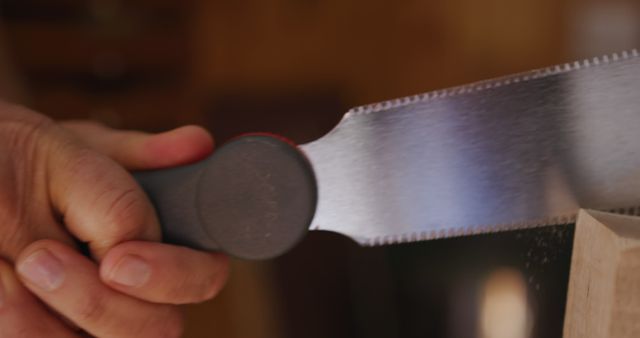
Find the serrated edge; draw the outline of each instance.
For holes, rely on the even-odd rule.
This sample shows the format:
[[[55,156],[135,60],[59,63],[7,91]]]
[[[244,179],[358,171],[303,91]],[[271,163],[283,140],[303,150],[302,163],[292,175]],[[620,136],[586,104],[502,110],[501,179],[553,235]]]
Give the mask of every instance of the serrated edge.
[[[574,214],[550,217],[551,218],[517,222],[507,224],[489,225],[479,225],[441,229],[419,232],[401,233],[403,234],[379,236],[371,238],[356,238],[355,240],[362,246],[366,247],[408,243],[439,239],[460,237],[474,235],[496,233],[500,232],[534,228],[547,226],[571,224],[576,222],[577,214]],[[601,211],[625,215],[636,216],[640,216],[640,205],[635,207],[608,209]]]
[[[513,75],[495,78],[455,87],[423,93],[355,107],[351,109],[345,114],[344,118],[372,113],[437,99],[456,96],[467,93],[477,92],[500,87],[514,83],[524,82],[544,77],[561,74],[586,68],[614,63],[639,57],[639,52],[635,48],[627,51],[617,52],[580,61],[569,62]]]

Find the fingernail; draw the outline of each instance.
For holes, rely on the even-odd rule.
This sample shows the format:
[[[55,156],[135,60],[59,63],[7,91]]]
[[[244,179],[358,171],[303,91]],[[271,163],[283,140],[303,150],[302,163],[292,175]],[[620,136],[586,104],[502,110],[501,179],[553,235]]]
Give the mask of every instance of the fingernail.
[[[110,274],[108,275],[110,280],[121,285],[131,287],[139,287],[145,284],[149,280],[151,273],[151,266],[141,258],[133,255],[127,255],[122,257],[112,270]]]
[[[52,291],[60,287],[64,279],[64,271],[62,263],[46,249],[40,249],[29,256],[20,263],[17,269],[18,273],[30,282],[42,289],[46,291]]]

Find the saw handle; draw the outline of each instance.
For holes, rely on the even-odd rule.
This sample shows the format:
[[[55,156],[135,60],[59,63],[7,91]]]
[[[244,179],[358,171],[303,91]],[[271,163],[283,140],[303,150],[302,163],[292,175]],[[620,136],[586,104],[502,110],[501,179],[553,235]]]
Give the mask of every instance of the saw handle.
[[[290,142],[275,136],[258,134],[239,137],[230,141],[218,149],[209,157],[195,164],[168,169],[135,173],[134,176],[147,194],[155,207],[161,224],[165,242],[208,251],[221,251],[236,257],[248,259],[267,259],[280,255],[294,246],[306,233],[314,215],[317,201],[317,189],[315,177],[311,165],[303,153]]]

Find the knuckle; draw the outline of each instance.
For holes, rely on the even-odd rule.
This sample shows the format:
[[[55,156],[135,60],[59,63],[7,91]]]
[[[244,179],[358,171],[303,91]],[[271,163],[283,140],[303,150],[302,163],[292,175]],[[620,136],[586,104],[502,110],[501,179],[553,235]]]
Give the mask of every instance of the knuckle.
[[[101,236],[96,240],[96,244],[102,247],[109,248],[123,241],[139,238],[145,232],[150,216],[149,212],[151,208],[142,192],[134,186],[129,188],[118,187],[114,184],[107,183],[102,193],[98,195],[93,205],[95,205],[97,210],[101,210],[101,219],[105,222],[105,226],[101,230]]]
[[[128,189],[120,189],[109,192],[108,204],[105,210],[105,219],[114,226],[110,227],[113,233],[110,235],[124,239],[130,239],[136,236],[141,229],[141,225],[144,224],[145,216],[144,200],[139,191],[133,187]]]
[[[94,249],[105,250],[123,241],[139,238],[143,235],[150,233],[149,237],[159,235],[159,229],[148,229],[152,217],[154,217],[153,210],[146,196],[127,172],[107,157],[89,148],[75,145],[66,170],[68,176],[73,177],[84,185],[90,184],[92,188],[88,198],[82,195],[87,189],[78,189],[77,198],[69,199],[83,199],[82,204],[92,210],[91,217],[86,213],[79,212],[76,205],[76,212],[65,213],[69,224],[83,224],[90,218],[100,223],[98,233],[89,233],[84,226],[78,226],[80,233],[80,239],[89,242]],[[151,240],[155,238],[143,238]]]

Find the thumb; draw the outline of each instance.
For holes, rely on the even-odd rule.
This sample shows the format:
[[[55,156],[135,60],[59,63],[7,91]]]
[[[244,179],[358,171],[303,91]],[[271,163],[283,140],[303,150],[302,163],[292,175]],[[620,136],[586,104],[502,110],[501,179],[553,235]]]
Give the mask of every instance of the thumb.
[[[67,130],[94,149],[108,156],[129,170],[138,170],[155,169],[185,164],[197,161],[208,155],[213,150],[213,138],[207,131],[200,127],[194,126],[185,126],[167,132],[156,134],[151,134],[135,131],[124,131],[109,128],[97,123],[88,121],[68,121],[60,124]]]
[[[12,266],[0,258],[0,337],[22,337],[79,338],[71,329],[65,325],[43,306],[34,295],[29,292],[17,277]]]

